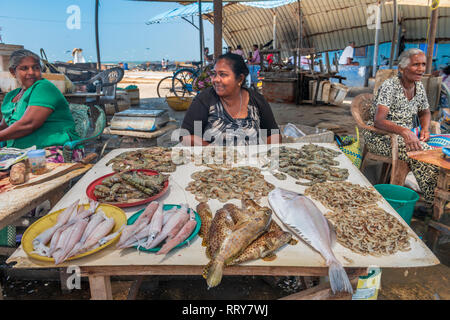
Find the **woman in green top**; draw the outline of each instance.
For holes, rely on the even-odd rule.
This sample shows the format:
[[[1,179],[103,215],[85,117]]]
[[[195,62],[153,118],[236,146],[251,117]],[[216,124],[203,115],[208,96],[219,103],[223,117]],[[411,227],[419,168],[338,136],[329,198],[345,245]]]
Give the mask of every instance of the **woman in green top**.
[[[35,146],[39,149],[50,147],[61,146],[65,143],[79,138],[75,130],[75,123],[71,114],[68,103],[58,88],[48,80],[42,78],[40,60],[39,56],[28,50],[22,49],[11,53],[9,71],[18,81],[21,87],[11,91],[4,98],[1,108],[3,118],[0,124],[0,142],[6,141],[6,146],[23,149]]]

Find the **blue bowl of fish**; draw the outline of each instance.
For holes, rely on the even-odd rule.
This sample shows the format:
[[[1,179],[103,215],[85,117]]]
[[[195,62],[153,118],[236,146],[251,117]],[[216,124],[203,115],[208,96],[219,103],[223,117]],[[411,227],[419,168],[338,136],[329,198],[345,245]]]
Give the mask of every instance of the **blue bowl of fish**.
[[[172,250],[176,248],[178,248],[187,244],[199,233],[201,225],[201,221],[200,217],[197,212],[190,208],[189,210],[192,210],[195,214],[195,218],[197,223],[195,228],[187,239],[175,246]],[[134,246],[135,249],[146,252],[158,252],[161,248],[161,246],[166,242],[162,242],[160,246],[148,249],[145,248],[141,246]],[[138,211],[127,220],[127,225],[129,225],[133,224],[144,211],[146,209],[141,209],[143,210]],[[167,211],[175,207],[179,209],[181,208],[181,205],[169,204],[164,204],[163,207],[163,211]]]
[[[445,155],[450,157],[450,147],[443,147],[442,150]]]

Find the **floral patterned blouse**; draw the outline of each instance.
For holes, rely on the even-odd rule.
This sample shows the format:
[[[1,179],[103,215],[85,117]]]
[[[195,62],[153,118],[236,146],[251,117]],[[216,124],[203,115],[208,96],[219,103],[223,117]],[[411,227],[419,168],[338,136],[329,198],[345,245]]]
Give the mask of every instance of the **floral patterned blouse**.
[[[370,110],[370,116],[367,125],[373,125],[377,107],[379,104],[388,107],[389,111],[386,120],[391,121],[400,126],[412,129],[414,126],[414,118],[418,112],[429,109],[429,104],[426,96],[426,92],[422,82],[418,81],[415,82],[416,90],[415,96],[410,100],[406,98],[403,87],[398,76],[395,76],[384,81],[376,94],[373,105]]]

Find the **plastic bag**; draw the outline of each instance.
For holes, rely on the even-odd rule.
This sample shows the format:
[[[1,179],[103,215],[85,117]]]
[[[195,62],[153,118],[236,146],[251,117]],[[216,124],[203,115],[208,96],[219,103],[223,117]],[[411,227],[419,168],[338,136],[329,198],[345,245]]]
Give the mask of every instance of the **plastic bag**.
[[[283,135],[288,136],[295,138],[299,138],[304,136],[307,135],[298,128],[298,127],[291,123],[289,123],[285,125],[285,126],[282,133]]]

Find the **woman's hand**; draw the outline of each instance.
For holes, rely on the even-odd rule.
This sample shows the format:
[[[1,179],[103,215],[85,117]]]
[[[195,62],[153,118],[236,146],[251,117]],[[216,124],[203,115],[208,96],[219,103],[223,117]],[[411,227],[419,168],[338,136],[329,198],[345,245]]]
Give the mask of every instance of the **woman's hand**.
[[[408,152],[413,151],[421,151],[422,149],[419,138],[417,137],[415,133],[408,129],[405,129],[403,133],[402,132],[402,136],[404,139],[406,147],[406,151]]]
[[[420,136],[419,140],[425,142],[427,142],[430,138],[430,132],[427,130],[422,130],[421,129]]]

